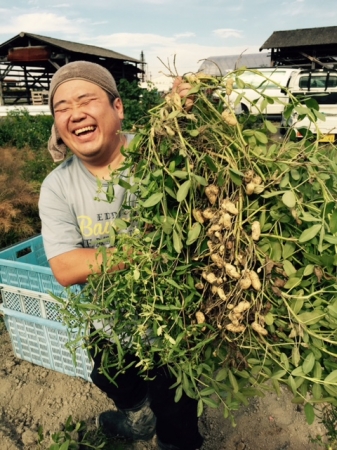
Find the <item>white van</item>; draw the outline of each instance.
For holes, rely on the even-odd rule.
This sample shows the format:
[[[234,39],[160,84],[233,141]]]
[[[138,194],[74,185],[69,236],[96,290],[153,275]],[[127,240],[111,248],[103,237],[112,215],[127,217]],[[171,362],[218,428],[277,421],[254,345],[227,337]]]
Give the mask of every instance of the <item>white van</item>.
[[[299,69],[278,67],[267,67],[269,68],[245,69],[239,70],[235,72],[235,80],[232,93],[229,97],[230,104],[234,107],[236,113],[248,113],[256,115],[263,114],[270,118],[280,119],[285,106],[288,102],[288,97],[284,89],[289,87],[290,79],[300,71]]]
[[[324,119],[318,119],[316,123],[311,122],[307,116],[299,121],[300,115],[296,109],[291,116],[286,118],[282,117],[281,125],[281,129],[286,129],[290,127],[295,129],[297,137],[302,137],[301,129],[305,128],[316,134],[320,133],[320,140],[332,142],[336,141],[337,131],[337,70],[317,69],[313,71],[303,69],[290,79],[288,88],[292,95],[296,97],[305,106],[305,99],[312,98],[316,100],[319,106],[319,112],[323,115]]]

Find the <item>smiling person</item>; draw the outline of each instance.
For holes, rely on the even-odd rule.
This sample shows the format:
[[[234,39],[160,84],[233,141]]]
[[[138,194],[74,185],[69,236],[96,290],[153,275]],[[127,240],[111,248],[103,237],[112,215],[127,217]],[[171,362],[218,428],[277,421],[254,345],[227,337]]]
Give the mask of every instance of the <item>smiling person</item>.
[[[97,201],[97,180],[106,188],[112,170],[118,169],[123,161],[122,147],[126,148],[133,136],[122,133],[122,121],[124,117],[123,104],[118,92],[115,81],[109,71],[97,64],[84,61],[68,63],[56,72],[51,81],[49,96],[49,105],[54,118],[54,124],[48,147],[55,161],[63,161],[68,148],[72,154],[46,177],[41,188],[39,208],[42,225],[42,235],[46,254],[55,277],[62,286],[85,284],[89,275],[100,271],[101,261],[96,248],[109,235],[109,228],[113,219],[124,213],[121,209],[126,193],[120,185],[115,185],[115,196],[113,202]],[[161,450],[195,450],[201,447],[203,439],[198,430],[197,402],[184,394],[179,402],[174,401],[175,390],[170,388],[174,382],[165,366],[157,369],[151,376],[154,380],[146,381],[139,374],[135,364],[117,377],[117,386],[101,373],[101,353],[92,356],[94,364],[91,379],[115,404],[117,411],[106,411],[99,416],[98,422],[108,436],[123,436],[132,440],[148,440],[157,435],[157,448]],[[112,266],[112,271],[123,270],[121,265]],[[127,365],[138,361],[130,355]],[[179,92],[180,78],[173,86]],[[184,96],[188,91],[184,85],[180,95]],[[128,203],[131,207],[135,199],[130,198]],[[116,374],[111,370],[110,377]]]

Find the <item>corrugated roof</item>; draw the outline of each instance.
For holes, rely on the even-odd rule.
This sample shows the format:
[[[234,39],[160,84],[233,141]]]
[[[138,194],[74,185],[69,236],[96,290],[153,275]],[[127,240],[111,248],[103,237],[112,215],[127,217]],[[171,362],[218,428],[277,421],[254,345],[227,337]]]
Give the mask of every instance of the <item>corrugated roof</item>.
[[[110,58],[137,63],[141,63],[141,61],[137,59],[124,55],[114,51],[99,47],[91,45],[87,45],[79,43],[58,39],[25,32],[21,32],[20,34],[12,38],[11,40],[4,43],[0,46],[5,46],[12,41],[14,41],[19,38],[28,37],[39,40],[42,43],[49,44],[60,48],[66,50],[73,52],[86,54],[93,55],[97,57]]]
[[[210,57],[203,61],[197,72],[202,72],[212,76],[220,76],[225,74],[226,72],[234,70],[241,67],[253,68],[260,67],[269,67],[271,60],[269,54],[265,53],[251,53],[253,54],[230,55],[216,56]]]
[[[270,49],[296,47],[314,46],[316,47],[322,45],[337,45],[337,26],[332,26],[330,27],[323,27],[300,29],[280,31],[275,31],[260,48],[260,51],[264,49]]]

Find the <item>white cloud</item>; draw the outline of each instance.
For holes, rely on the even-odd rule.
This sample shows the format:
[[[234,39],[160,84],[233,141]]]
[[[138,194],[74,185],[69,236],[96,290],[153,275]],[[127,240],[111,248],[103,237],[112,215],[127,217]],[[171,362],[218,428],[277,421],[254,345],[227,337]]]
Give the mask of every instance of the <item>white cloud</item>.
[[[165,0],[141,0],[141,2],[139,3],[150,4],[162,5],[168,2]]]
[[[84,22],[84,20],[68,19],[65,17],[50,13],[42,13],[30,13],[18,15],[13,18],[13,14],[5,21],[3,21],[0,30],[0,34],[17,34],[22,31],[29,32],[36,34],[44,33],[48,36],[54,33],[78,34],[80,28],[78,26]]]
[[[186,38],[195,37],[196,35],[195,33],[191,32],[185,32],[183,33],[179,33],[174,35],[175,38]]]
[[[116,34],[103,35],[92,38],[81,38],[81,42],[113,50],[128,56],[139,59],[141,51],[143,51],[148,70],[148,75],[152,77],[157,77],[159,73],[169,74],[171,70],[173,73],[183,74],[189,72],[196,72],[204,60],[212,56],[227,55],[238,55],[245,51],[248,53],[258,52],[258,46],[254,47],[247,47],[247,45],[232,47],[225,47],[222,45],[215,46],[181,42],[176,36],[170,37],[156,34],[126,33],[114,33]]]
[[[217,29],[213,31],[214,34],[221,38],[227,39],[227,38],[231,37],[238,38],[242,38],[242,31],[234,29],[226,28],[228,29]]]
[[[95,45],[112,49],[125,48],[129,47],[130,48],[142,49],[145,46],[149,46],[158,45],[163,47],[172,45],[176,40],[172,37],[167,37],[155,34],[145,33],[146,34],[138,33],[117,33],[109,35],[103,35],[92,38],[88,38],[87,41],[93,45]]]

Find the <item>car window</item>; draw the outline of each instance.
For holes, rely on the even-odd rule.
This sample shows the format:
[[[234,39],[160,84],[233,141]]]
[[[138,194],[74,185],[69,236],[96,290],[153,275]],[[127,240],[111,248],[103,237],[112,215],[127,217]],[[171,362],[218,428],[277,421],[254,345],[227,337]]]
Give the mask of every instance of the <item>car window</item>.
[[[325,89],[326,87],[326,83],[328,88],[336,88],[337,86],[337,76],[335,75],[331,75],[331,73],[327,79],[327,74],[311,74],[311,78],[309,74],[305,75],[301,76],[299,82],[299,87],[302,89]]]

